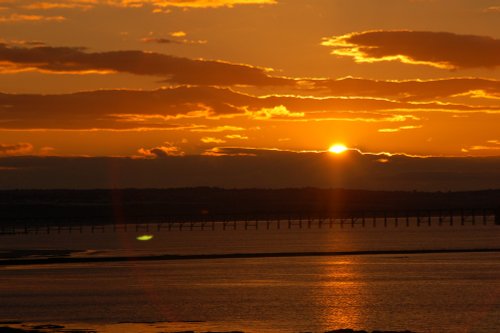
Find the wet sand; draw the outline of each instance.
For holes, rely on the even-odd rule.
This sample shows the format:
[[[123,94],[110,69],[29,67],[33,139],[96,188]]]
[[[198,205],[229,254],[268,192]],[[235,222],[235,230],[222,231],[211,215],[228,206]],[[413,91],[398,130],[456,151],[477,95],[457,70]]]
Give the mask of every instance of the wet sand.
[[[232,253],[216,254],[164,255],[124,256],[94,257],[90,256],[86,257],[69,257],[70,251],[66,252],[55,252],[54,256],[50,256],[42,258],[33,258],[36,254],[37,249],[32,252],[25,251],[23,252],[31,254],[25,257],[13,250],[13,256],[9,259],[5,259],[5,255],[0,258],[0,266],[38,265],[51,264],[80,263],[122,262],[139,261],[166,261],[189,260],[231,259],[264,258],[320,257],[350,256],[367,255],[401,255],[424,254],[472,253],[496,253],[500,252],[500,248],[478,248],[474,249],[432,249],[410,250],[343,251],[307,252],[274,252],[252,253]]]
[[[215,331],[211,330],[193,330],[191,329],[179,331],[164,331],[165,327],[162,327],[163,322],[131,323],[120,323],[93,328],[78,328],[72,325],[67,326],[56,324],[33,324],[18,322],[1,321],[0,324],[0,333],[119,333],[117,332],[130,333],[140,332],[143,333],[245,333],[244,331],[234,330]],[[345,328],[318,332],[306,332],[309,333],[417,333],[409,330],[399,331],[390,331],[378,330],[374,331],[358,330]],[[4,325],[9,324],[9,326]]]

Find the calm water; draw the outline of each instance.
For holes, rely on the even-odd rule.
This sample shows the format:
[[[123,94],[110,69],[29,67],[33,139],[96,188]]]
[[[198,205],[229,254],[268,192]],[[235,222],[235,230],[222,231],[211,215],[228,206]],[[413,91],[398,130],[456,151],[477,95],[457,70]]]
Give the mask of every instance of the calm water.
[[[241,259],[74,264],[38,266],[0,266],[0,320],[14,319],[29,322],[63,323],[79,327],[96,328],[103,332],[166,332],[178,330],[241,330],[248,333],[266,333],[311,331],[318,332],[340,328],[401,330],[406,329],[421,332],[500,332],[500,253],[456,253],[451,254],[385,255],[323,257]],[[341,228],[264,230],[148,232],[155,237],[147,242],[135,240],[142,233],[130,232],[78,233],[66,234],[0,236],[0,249],[68,249],[79,251],[75,256],[166,253],[184,254],[205,253],[387,250],[424,249],[496,248],[500,246],[500,227],[490,226],[446,226]]]

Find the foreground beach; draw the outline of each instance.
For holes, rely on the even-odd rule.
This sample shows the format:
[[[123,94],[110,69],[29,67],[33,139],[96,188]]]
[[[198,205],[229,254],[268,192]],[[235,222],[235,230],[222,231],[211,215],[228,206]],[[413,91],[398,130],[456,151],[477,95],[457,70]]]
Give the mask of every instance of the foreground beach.
[[[261,333],[321,333],[347,328],[370,333],[374,331],[433,333],[497,333],[500,326],[500,305],[498,295],[500,288],[500,250],[498,246],[499,228],[491,224],[468,226],[425,225],[412,227],[347,227],[244,230],[151,231],[152,239],[143,242],[137,239],[141,232],[106,230],[102,232],[64,233],[3,235],[0,253],[0,300],[0,332],[60,333],[81,332],[115,333],[228,332]]]
[[[161,331],[162,327],[161,323],[121,323],[95,329],[68,327],[62,325],[52,324],[37,324],[13,323],[12,326],[0,326],[0,332],[1,333],[110,333],[114,332],[135,333],[141,332],[146,333],[162,332],[167,333],[246,333],[242,331],[235,331],[231,330],[225,331],[185,330],[181,331],[169,331],[167,332]],[[400,331],[389,331],[381,330],[371,331],[348,329],[336,329],[323,332],[308,332],[311,333],[417,333],[408,330]],[[0,322],[0,325],[4,324]]]

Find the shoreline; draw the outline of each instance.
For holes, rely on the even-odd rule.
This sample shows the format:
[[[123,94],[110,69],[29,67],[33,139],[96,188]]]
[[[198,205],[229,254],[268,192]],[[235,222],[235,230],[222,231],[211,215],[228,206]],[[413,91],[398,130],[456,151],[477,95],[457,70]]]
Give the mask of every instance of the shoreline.
[[[34,265],[60,264],[83,263],[127,262],[156,261],[202,260],[227,259],[277,258],[310,257],[326,257],[347,256],[370,255],[406,255],[429,254],[469,253],[500,253],[500,248],[477,248],[475,249],[431,249],[409,250],[385,250],[363,251],[340,251],[310,252],[273,252],[209,254],[170,255],[172,254],[158,255],[134,256],[85,257],[59,257],[28,259],[10,259],[0,260],[0,267],[11,266]]]
[[[0,333],[102,333],[133,332],[138,330],[142,332],[155,333],[167,333],[166,329],[171,333],[242,333],[251,332],[244,329],[234,329],[210,327],[177,327],[171,330],[163,324],[175,322],[161,321],[129,322],[121,322],[97,325],[78,323],[69,324],[65,323],[53,324],[55,323],[30,322],[11,320],[0,320]],[[388,330],[357,329],[345,328],[327,329],[322,329],[319,331],[305,331],[308,333],[417,333],[409,329]],[[194,324],[196,322],[184,322]]]
[[[16,323],[15,326],[0,326],[0,333],[99,333],[99,330],[92,328],[70,328],[62,325],[54,324],[30,325],[20,323]],[[390,330],[361,330],[346,328],[338,329],[316,332],[319,333],[417,333],[409,330],[396,330],[398,331]],[[194,330],[170,331],[170,333],[245,333],[244,331],[236,330],[225,330],[221,331],[219,330],[215,331],[209,330],[210,331],[204,330]],[[153,330],[157,331],[160,327],[149,327]],[[306,333],[314,333],[309,331]],[[163,333],[163,331],[159,332]]]

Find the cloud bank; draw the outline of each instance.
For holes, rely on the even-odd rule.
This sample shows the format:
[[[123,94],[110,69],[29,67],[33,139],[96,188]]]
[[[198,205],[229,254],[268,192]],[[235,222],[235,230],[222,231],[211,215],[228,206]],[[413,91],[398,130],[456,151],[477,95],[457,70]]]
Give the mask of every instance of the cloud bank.
[[[273,76],[273,70],[244,64],[237,64],[213,60],[192,59],[151,52],[134,50],[128,51],[89,52],[83,48],[67,47],[53,47],[36,44],[31,48],[20,42],[8,44],[0,42],[0,73],[12,73],[30,71],[36,71],[51,74],[73,74],[78,75],[99,73],[104,74],[123,73],[164,78],[166,83],[177,84],[237,87],[243,86],[284,88],[296,94],[321,94],[327,96],[340,96],[386,98],[404,101],[429,101],[458,96],[470,96],[472,104],[477,104],[478,97],[485,99],[500,99],[500,81],[492,79],[474,78],[452,78],[428,80],[415,80],[383,81],[349,77],[340,79],[290,78]],[[184,40],[148,37],[143,41],[158,43],[184,43]]]
[[[205,60],[196,60],[151,52],[137,51],[86,52],[84,48],[66,47],[53,47],[43,46],[30,48],[0,44],[0,70],[12,72],[32,71],[34,70],[46,73],[71,73],[76,74],[99,73],[110,73],[117,72],[141,75],[149,75],[163,77],[169,82],[183,84],[208,85],[248,85],[265,86],[286,85],[290,83],[287,79],[269,76],[268,70],[248,65],[233,64],[221,61]]]
[[[428,80],[411,80],[391,81],[375,80],[360,78],[346,77],[348,78],[336,79],[314,80],[314,87],[317,89],[327,89],[329,93],[338,96],[360,96],[385,97],[400,100],[412,101],[429,100],[436,100],[443,99],[460,95],[465,95],[472,92],[482,93],[482,97],[494,99],[500,97],[500,81],[491,79],[473,78],[452,78]]]
[[[445,69],[490,68],[500,66],[500,40],[487,36],[463,35],[446,32],[408,31],[391,31],[377,30],[352,33],[324,39],[322,45],[333,47],[333,55],[353,57],[356,62],[399,61],[404,63],[418,65],[427,65]]]
[[[265,121],[279,120],[284,121],[333,120],[378,122],[400,122],[419,118],[411,113],[428,111],[460,113],[481,112],[499,113],[499,106],[480,107],[457,104],[430,102],[421,102],[417,103],[385,99],[330,97],[324,98],[274,95],[260,97],[239,93],[226,88],[182,86],[177,87],[148,91],[122,90],[106,90],[56,95],[14,94],[0,94],[0,129],[32,130],[37,129],[61,129],[74,130],[107,129],[125,130],[136,129],[177,129],[180,120],[211,119],[229,119],[237,117]]]
[[[284,151],[232,148],[225,148],[225,156],[171,156],[164,154],[162,158],[148,159],[117,158],[7,157],[0,159],[0,183],[2,188],[144,188],[203,186],[216,186],[230,188],[271,188],[306,187],[393,190],[469,190],[496,188],[500,188],[500,157],[482,158],[418,158],[401,155],[385,155],[363,154],[356,151],[350,151],[340,155],[328,153],[299,153]]]
[[[232,7],[240,5],[269,5],[276,4],[277,0],[54,0],[11,0],[6,3],[9,7],[31,10],[73,9],[78,9],[87,10],[97,6],[107,6],[131,8],[140,8],[146,6],[151,6],[159,10],[170,8],[209,8]]]

